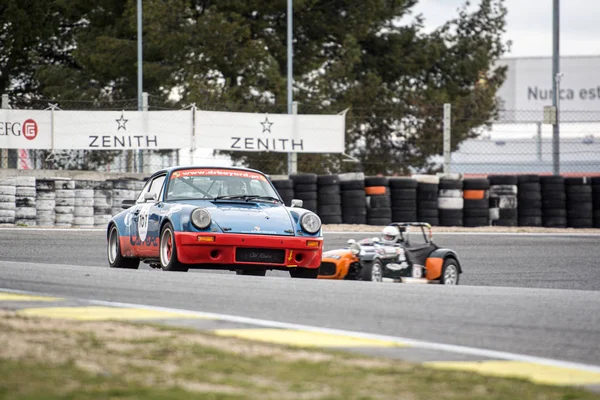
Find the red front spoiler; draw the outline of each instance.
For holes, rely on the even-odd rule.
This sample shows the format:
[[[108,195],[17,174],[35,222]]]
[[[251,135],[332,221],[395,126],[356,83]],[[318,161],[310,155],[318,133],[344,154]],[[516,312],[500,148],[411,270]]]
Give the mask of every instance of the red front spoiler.
[[[261,235],[215,233],[175,232],[175,238],[179,261],[185,264],[225,264],[248,265],[260,265],[255,262],[242,262],[236,261],[236,248],[275,249],[285,249],[284,263],[259,263],[267,268],[288,267],[318,268],[321,262],[323,238],[305,237],[271,236]],[[215,241],[208,241],[213,237]]]

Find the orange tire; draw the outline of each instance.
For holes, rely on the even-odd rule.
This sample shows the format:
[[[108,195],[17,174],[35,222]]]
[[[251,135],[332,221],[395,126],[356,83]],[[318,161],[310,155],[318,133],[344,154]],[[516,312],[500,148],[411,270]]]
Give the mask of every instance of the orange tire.
[[[486,198],[485,196],[486,192],[485,190],[464,190],[463,193],[463,197],[464,199],[475,200],[480,200]]]
[[[370,187],[365,187],[365,191],[367,195],[382,195],[386,194],[386,190],[388,189],[384,186],[372,186]]]

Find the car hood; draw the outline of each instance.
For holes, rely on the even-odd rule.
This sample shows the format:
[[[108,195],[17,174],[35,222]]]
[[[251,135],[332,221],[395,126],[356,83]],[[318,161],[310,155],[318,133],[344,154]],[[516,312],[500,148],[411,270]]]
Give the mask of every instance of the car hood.
[[[246,233],[272,235],[294,235],[294,227],[289,213],[285,207],[279,204],[266,203],[258,202],[254,203],[220,202],[210,202],[206,206],[210,213],[214,222],[219,225],[224,232],[231,233]]]

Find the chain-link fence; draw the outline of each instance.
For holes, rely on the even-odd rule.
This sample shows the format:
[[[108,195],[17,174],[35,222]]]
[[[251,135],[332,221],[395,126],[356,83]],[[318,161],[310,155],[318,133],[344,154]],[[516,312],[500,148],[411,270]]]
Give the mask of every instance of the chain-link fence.
[[[352,172],[363,172],[368,175],[399,175],[440,172],[443,167],[443,106],[407,105],[403,106],[350,108],[346,115],[346,154],[313,153],[297,155],[297,171],[321,174]],[[452,135],[451,172],[482,175],[505,173],[551,174],[553,170],[553,126],[543,123],[541,110],[530,111],[508,110],[500,111],[491,123],[487,124],[470,116],[469,110],[452,109]],[[287,174],[289,154],[278,152],[216,151],[200,138],[196,137],[196,148],[157,151],[123,150],[0,150],[0,168],[87,170],[107,172],[137,172],[149,174],[161,168],[174,165],[249,166],[273,175]],[[561,173],[580,174],[600,172],[600,112],[560,111],[559,165]],[[55,101],[45,100],[12,101],[11,108],[42,110],[54,107],[63,110],[138,110],[138,99],[129,99],[106,102],[92,101]],[[270,114],[287,114],[287,104],[267,104],[251,101],[244,103],[221,103],[208,101],[194,106],[207,111],[252,112]],[[180,110],[193,105],[168,103],[162,98],[148,96],[147,110]],[[344,110],[300,102],[298,106],[298,114],[334,114]]]
[[[481,127],[476,130],[478,137],[461,142],[458,149],[452,153],[451,162],[452,172],[467,174],[552,174],[554,163],[554,134],[553,125],[543,123],[543,114],[541,110],[504,110],[499,113],[497,120],[488,127]],[[560,174],[581,174],[600,173],[600,112],[579,111],[560,111],[559,122],[558,160]]]

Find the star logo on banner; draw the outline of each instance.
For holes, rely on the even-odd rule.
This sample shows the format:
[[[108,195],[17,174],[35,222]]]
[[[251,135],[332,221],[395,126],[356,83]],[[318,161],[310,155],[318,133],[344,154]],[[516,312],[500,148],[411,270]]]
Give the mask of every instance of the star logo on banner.
[[[271,127],[273,124],[274,123],[270,122],[269,123],[268,116],[267,114],[264,122],[260,122],[263,127],[262,133],[269,132],[267,133],[271,133]]]
[[[121,128],[125,130],[126,130],[126,126],[125,125],[128,121],[128,119],[125,119],[124,116],[124,112],[122,112],[121,116],[118,120],[117,118],[116,121],[118,124],[118,132]]]

